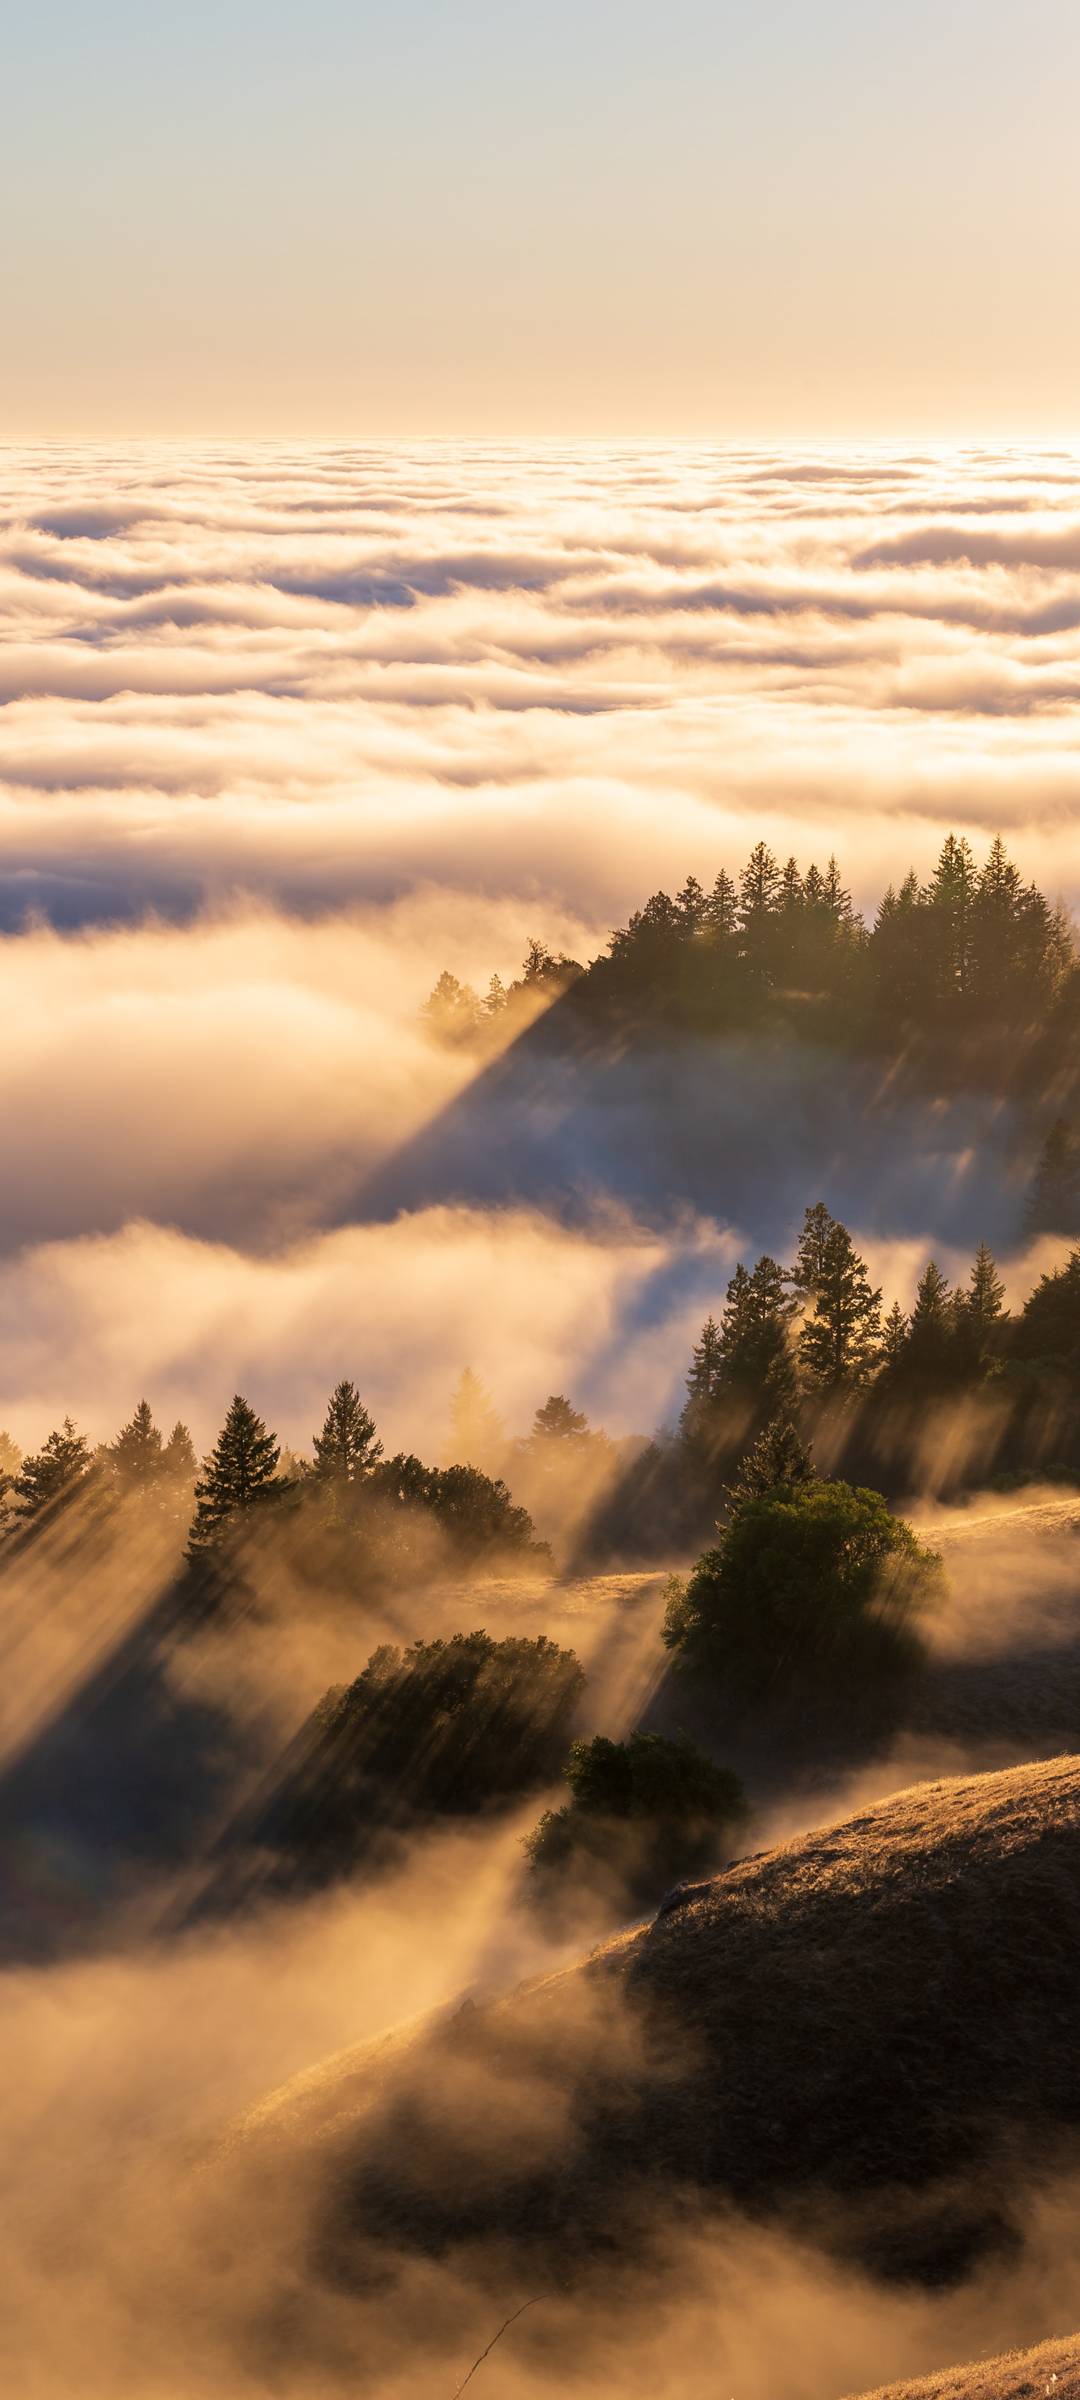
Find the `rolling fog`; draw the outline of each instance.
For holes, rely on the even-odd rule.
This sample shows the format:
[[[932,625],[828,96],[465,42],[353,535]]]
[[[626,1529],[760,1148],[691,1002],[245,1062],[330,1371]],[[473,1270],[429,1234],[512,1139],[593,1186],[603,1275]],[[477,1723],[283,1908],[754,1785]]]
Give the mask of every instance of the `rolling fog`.
[[[730,1045],[719,1071],[688,1048],[675,1073],[589,1067],[550,1053],[488,1063],[429,1043],[416,1016],[438,973],[510,982],[531,935],[584,960],[651,890],[738,869],[759,835],[805,865],[835,852],[860,907],[964,831],[981,857],[996,830],[1051,898],[1080,894],[1073,824],[1080,573],[1076,458],[1063,451],[778,451],[602,444],[7,451],[0,500],[0,878],[5,1176],[0,1202],[0,1423],[28,1450],[69,1410],[93,1440],[110,1438],[142,1394],[207,1448],[236,1389],[303,1451],[339,1376],[355,1378],[388,1447],[437,1456],[462,1366],[478,1371],[513,1433],[557,1390],[618,1436],[676,1416],[691,1342],[741,1256],[791,1256],[804,1205],[822,1198],[848,1222],[887,1298],[908,1302],[928,1254],[962,1275],[980,1237],[994,1243],[1014,1305],[1066,1245],[1021,1241],[1023,1192],[1044,1127],[968,1099],[906,1113],[823,1062]],[[176,1930],[183,1874],[172,1859],[117,1896],[111,1948],[9,1965],[0,1980],[8,2116],[0,2204],[13,2384],[27,2400],[219,2400],[246,2393],[448,2396],[505,2317],[533,2293],[473,2288],[433,2261],[392,2296],[311,2296],[304,2173],[287,2201],[206,2167],[229,2121],[316,2059],[472,1989],[501,1988],[562,1958],[518,1906],[520,1819],[419,1839],[391,1876],[229,1925]],[[1066,2185],[1033,2198],[1024,2268],[948,2297],[882,2296],[790,2240],[745,2227],[660,2229],[644,2289],[614,2304],[545,2294],[470,2386],[523,2400],[581,2387],[690,2400],[818,2400],[1075,2323],[1080,2304]],[[4,1765],[38,1757],[88,1679],[146,1633],[179,1537],[145,1530],[102,1563],[46,1548],[4,1592]],[[329,1683],[355,1673],[388,1624],[376,1615],[301,1620],[276,1604],[261,1624],[152,1659],[183,1705],[227,1706],[243,1731],[237,1787],[208,1796],[212,1832]],[[629,1728],[656,1690],[659,1578],[627,1593],[448,1591],[434,1572],[388,1627],[398,1637],[481,1622],[571,1641],[590,1665],[589,1730]],[[1074,1636],[1072,1556],[1040,1530],[1003,1525],[953,1571],[940,1656],[975,1666],[1033,1631],[1048,1650]],[[762,1844],[989,1752],[930,1735],[761,1815]],[[58,1848],[14,1862],[14,1903],[46,1912],[81,1874]]]
[[[0,734],[0,970],[10,1040],[0,1064],[7,1166],[0,1203],[0,1419],[27,1448],[69,1407],[94,1438],[109,1436],[142,1391],[206,1445],[238,1386],[301,1448],[329,1383],[345,1372],[359,1380],[394,1447],[429,1448],[443,1436],[448,1392],[469,1360],[516,1430],[550,1389],[566,1389],[613,1433],[646,1432],[678,1409],[689,1340],[740,1255],[787,1254],[805,1203],[823,1197],[855,1230],[891,1294],[907,1298],[931,1245],[951,1264],[988,1237],[1020,1297],[1045,1261],[1022,1255],[1022,1197],[1042,1128],[985,1104],[896,1111],[819,1061],[731,1048],[721,1070],[686,1053],[677,1076],[552,1060],[502,1074],[420,1038],[415,1014],[443,966],[477,986],[516,974],[530,935],[585,960],[651,889],[738,868],[759,833],[806,864],[836,851],[859,906],[915,864],[925,873],[951,826],[983,850],[998,829],[1051,897],[1079,884],[1070,830],[1080,568],[1072,455],[1021,449],[724,450],[692,445],[442,445],[8,450],[0,506],[0,615],[6,639]]]

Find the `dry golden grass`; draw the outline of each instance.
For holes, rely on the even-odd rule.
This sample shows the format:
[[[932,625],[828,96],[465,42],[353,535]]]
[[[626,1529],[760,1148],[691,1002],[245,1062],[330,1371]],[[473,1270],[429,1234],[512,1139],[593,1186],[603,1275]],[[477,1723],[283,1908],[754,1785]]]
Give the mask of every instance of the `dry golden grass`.
[[[241,2140],[323,2151],[327,2167],[319,2256],[332,2276],[366,2275],[379,2245],[430,2255],[507,2251],[561,2281],[590,2257],[632,2256],[645,2231],[680,2210],[732,2206],[810,2230],[887,2277],[947,2283],[989,2252],[1016,2253],[1023,2191],[1064,2163],[1080,2125],[1080,1760],[1070,1757],[989,1775],[921,1785],[731,1871],[677,1913],[614,1938],[582,1963],[507,1996],[344,2055],[265,2103]]]
[[[1022,2351],[1011,2350],[1000,2355],[918,2378],[897,2382],[861,2396],[861,2400],[1080,2400],[1080,2335],[1049,2341]]]

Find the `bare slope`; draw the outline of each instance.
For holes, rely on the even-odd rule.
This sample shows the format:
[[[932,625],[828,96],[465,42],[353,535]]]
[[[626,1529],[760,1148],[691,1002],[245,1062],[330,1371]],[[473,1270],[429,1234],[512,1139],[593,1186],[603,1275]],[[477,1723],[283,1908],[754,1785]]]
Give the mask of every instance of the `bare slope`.
[[[591,2252],[632,2249],[643,2227],[689,2196],[807,2220],[880,2273],[948,2281],[986,2250],[1016,2246],[1023,2185],[1060,2161],[1080,2125],[1080,1759],[1065,1758],[995,1774],[918,1786],[844,1823],[737,1866],[666,1917],[617,1937],[586,1961],[514,1994],[345,2056],[279,2095],[249,2122],[249,2139],[315,2140],[333,2162],[320,2249],[325,2267],[348,2279],[379,2244],[442,2254],[462,2244],[510,2244],[560,2267]]]

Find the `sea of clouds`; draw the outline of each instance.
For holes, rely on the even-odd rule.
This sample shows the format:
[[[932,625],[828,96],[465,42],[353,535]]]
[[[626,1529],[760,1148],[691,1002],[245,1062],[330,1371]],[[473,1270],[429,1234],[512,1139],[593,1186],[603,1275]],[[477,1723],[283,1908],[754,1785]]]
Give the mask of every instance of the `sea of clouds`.
[[[0,1207],[0,1416],[28,1446],[69,1406],[95,1437],[109,1434],[144,1390],[164,1418],[183,1413],[206,1443],[238,1383],[291,1441],[306,1444],[328,1383],[351,1373],[369,1394],[392,1444],[432,1448],[466,1358],[522,1427],[549,1388],[566,1389],[620,1433],[677,1409],[689,1338],[740,1253],[779,1237],[764,1178],[663,1210],[618,1180],[568,1221],[551,1188],[409,1193],[373,1212],[362,1196],[459,1097],[474,1065],[422,1038],[416,1012],[442,966],[479,984],[516,973],[530,934],[586,959],[651,889],[738,868],[759,833],[806,865],[834,850],[864,911],[914,862],[925,873],[951,827],[983,851],[996,831],[1050,896],[1078,897],[1076,712],[1080,681],[1080,463],[1068,451],[390,443],[291,446],[8,448],[0,462],[0,957],[7,1035],[0,1067],[8,1171]],[[906,1298],[926,1252],[917,1206],[890,1222],[870,1192],[827,1183],[820,1195],[853,1208]],[[928,1207],[924,1228],[955,1264],[966,1227]],[[956,1182],[960,1133],[939,1163],[942,1192]]]

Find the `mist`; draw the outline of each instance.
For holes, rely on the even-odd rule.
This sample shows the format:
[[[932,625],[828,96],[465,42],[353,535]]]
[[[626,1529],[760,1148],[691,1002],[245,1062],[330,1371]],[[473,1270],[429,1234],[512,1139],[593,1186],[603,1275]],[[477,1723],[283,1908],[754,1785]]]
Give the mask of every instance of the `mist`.
[[[328,1689],[350,1685],[375,1649],[476,1629],[573,1646],[588,1676],[576,1733],[690,1730],[747,1782],[747,1850],[768,1852],[920,1783],[1044,1758],[1080,1740],[1076,1505],[1055,1488],[940,1507],[959,1474],[981,1483],[993,1445],[964,1403],[926,1407],[904,1508],[949,1572],[907,1714],[819,1737],[718,1714],[676,1685],[660,1637],[667,1574],[693,1566],[685,1546],[588,1567],[577,1540],[638,1436],[671,1441],[693,1346],[740,1260],[793,1259],[804,1209],[822,1198],[849,1228],[874,1284],[909,1309],[929,1255],[958,1284],[985,1239],[1015,1311],[1071,1243],[1024,1227],[1047,1091],[926,1085],[810,1039],[583,1036],[545,990],[473,1043],[437,1040],[419,1013],[444,969],[479,992],[518,977],[531,940],[586,965],[654,888],[738,870],[755,840],[823,867],[832,851],[865,912],[956,829],[982,854],[996,831],[1050,898],[1080,899],[1073,821],[1080,572],[1076,460],[1071,450],[379,443],[7,451],[0,494],[0,980],[9,1034],[0,1063],[0,1425],[29,1453],[70,1413],[91,1443],[109,1442],[144,1394],[164,1431],[180,1418],[204,1457],[236,1392],[304,1459],[340,1379],[354,1379],[388,1453],[452,1461],[451,1398],[466,1364],[481,1377],[507,1437],[493,1457],[555,1556],[470,1569],[431,1527],[384,1579],[365,1558],[337,1588],[317,1590],[291,1535],[249,1543],[224,1604],[191,1609],[187,1502],[75,1506],[5,1556],[0,1603],[0,2042],[10,2066],[0,2202],[11,2382],[27,2400],[221,2400],[238,2393],[446,2400],[519,2306],[470,2388],[530,2400],[573,2389],[684,2400],[822,2400],[1063,2329],[1080,2315],[1072,2226],[1080,2161],[1064,2136],[1018,2185],[1019,2247],[948,2290],[888,2286],[852,2265],[824,2202],[767,2220],[694,2200],[645,2212],[637,2261],[533,2286],[500,2246],[369,2255],[351,2285],[329,2255],[341,2075],[386,2071],[463,2007],[561,1974],[616,1929],[595,1897],[557,1922],[530,1905],[521,1842],[563,1785],[448,1823],[413,1824],[323,1891],[252,1882],[215,1910],[213,1889]],[[512,1443],[554,1393],[610,1435],[554,1473]],[[465,2092],[468,2176],[490,2164],[497,2083],[447,2070],[447,2124]],[[566,2130],[526,2075],[512,2125],[541,2162]],[[637,2037],[616,2011],[600,2029],[614,2056]]]

